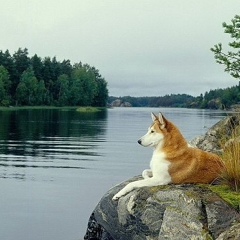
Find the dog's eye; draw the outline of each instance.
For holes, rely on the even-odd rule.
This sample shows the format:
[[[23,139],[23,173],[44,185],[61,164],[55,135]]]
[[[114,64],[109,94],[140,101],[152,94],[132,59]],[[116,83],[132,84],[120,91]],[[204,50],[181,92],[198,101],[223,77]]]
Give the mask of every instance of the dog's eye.
[[[154,130],[151,130],[151,133],[154,133]]]

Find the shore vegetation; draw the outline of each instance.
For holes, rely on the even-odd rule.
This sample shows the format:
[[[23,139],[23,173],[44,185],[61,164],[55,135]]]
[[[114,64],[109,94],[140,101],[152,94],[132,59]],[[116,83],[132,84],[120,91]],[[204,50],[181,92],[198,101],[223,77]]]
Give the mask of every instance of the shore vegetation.
[[[233,129],[230,140],[224,143],[223,148],[222,160],[224,165],[223,180],[232,190],[238,192],[240,195],[240,126],[237,127]]]

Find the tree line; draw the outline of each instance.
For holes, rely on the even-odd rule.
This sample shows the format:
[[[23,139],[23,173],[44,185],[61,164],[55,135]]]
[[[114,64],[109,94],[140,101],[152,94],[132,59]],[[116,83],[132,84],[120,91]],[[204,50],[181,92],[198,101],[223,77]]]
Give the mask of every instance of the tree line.
[[[193,101],[194,97],[191,96],[186,94],[168,94],[168,95],[156,97],[136,97],[126,96],[118,98],[116,97],[110,96],[109,99],[109,104],[117,99],[119,99],[123,102],[128,102],[134,107],[182,107],[188,107],[186,106],[190,103],[189,102]]]
[[[232,105],[236,104],[240,104],[240,84],[239,86],[235,86],[224,89],[211,90],[200,95],[196,97],[186,94],[173,94],[157,97],[135,97],[127,96],[118,98],[111,96],[109,98],[109,103],[113,102],[114,100],[119,99],[123,102],[128,102],[134,107],[174,107],[193,108],[216,109],[229,109]]]
[[[101,107],[106,106],[108,95],[107,83],[104,78],[100,75],[99,70],[93,67],[88,64],[76,63],[72,65],[70,60],[57,61],[56,56],[52,58],[48,57],[41,58],[36,54],[30,58],[28,55],[28,49],[23,49],[19,48],[12,56],[8,50],[4,51],[0,51],[0,105],[3,106],[17,105],[15,106],[30,105],[28,106],[37,105],[73,106],[97,106]]]
[[[204,108],[213,109],[227,109],[231,108],[231,106],[236,104],[240,104],[240,84],[239,86],[227,87],[229,88],[211,90],[207,92],[203,95],[202,94],[194,99],[195,100],[191,103],[190,107]]]

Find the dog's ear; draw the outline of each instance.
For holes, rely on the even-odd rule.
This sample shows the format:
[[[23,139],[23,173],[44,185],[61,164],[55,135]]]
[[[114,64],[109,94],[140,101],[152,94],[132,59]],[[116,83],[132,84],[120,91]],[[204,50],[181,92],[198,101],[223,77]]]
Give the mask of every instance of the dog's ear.
[[[160,129],[161,127],[161,129],[165,128],[166,124],[166,120],[164,116],[163,117],[162,113],[159,113],[159,115],[158,119],[161,125]]]
[[[151,113],[151,115],[153,122],[156,120],[158,120],[157,116],[153,113]]]

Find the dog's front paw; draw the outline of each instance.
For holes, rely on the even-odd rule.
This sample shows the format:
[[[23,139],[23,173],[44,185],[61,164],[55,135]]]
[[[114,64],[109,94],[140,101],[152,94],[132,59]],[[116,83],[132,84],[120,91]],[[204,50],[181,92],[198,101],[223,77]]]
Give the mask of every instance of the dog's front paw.
[[[118,193],[114,195],[112,199],[114,201],[116,201],[123,195],[119,194],[119,191]]]
[[[125,195],[130,192],[133,188],[132,187],[132,183],[130,183],[127,185],[121,190],[116,194],[114,196],[112,199],[115,200],[117,200],[121,197]]]
[[[126,194],[125,188],[123,188],[123,189],[118,192],[118,193],[113,196],[112,200],[116,201],[117,200]]]
[[[117,201],[120,197],[119,197],[116,195],[118,194],[114,195],[112,199],[113,201]]]

